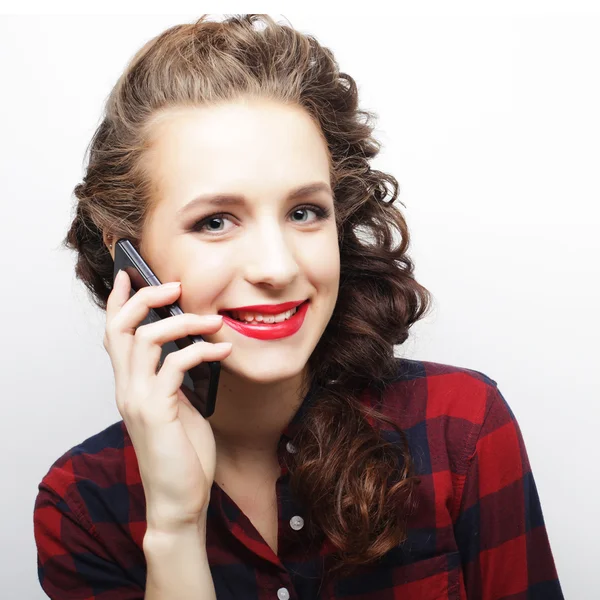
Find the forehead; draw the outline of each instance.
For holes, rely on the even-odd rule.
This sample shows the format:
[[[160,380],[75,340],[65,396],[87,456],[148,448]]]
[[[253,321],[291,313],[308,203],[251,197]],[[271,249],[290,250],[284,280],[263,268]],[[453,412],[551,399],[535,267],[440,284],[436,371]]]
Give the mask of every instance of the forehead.
[[[329,158],[326,144],[318,128],[307,113],[299,107],[261,100],[249,100],[209,107],[171,109],[160,114],[151,127],[151,149],[147,156],[148,171],[161,195],[173,199],[177,197],[183,202],[198,194],[207,192],[274,193],[286,193],[290,188],[318,179],[329,181]]]

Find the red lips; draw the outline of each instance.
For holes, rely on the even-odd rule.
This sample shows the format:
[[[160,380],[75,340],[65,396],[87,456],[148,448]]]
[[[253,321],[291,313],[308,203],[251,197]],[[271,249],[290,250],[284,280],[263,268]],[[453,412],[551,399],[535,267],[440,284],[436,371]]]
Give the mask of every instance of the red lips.
[[[279,304],[261,305],[257,305],[223,309],[219,311],[219,314],[223,314],[227,312],[255,312],[261,314],[273,314],[271,315],[279,314],[296,307],[303,303],[306,300],[300,300],[296,301],[292,301]]]
[[[290,318],[282,322],[270,324],[259,322],[246,323],[242,321],[238,321],[225,314],[223,320],[225,324],[235,331],[245,336],[262,340],[273,340],[288,337],[293,335],[300,330],[304,321],[310,303],[306,301],[301,303],[295,314]],[[298,303],[286,303],[288,305],[292,304],[292,308]],[[283,312],[280,308],[276,308],[279,312]],[[276,306],[286,306],[286,304]]]

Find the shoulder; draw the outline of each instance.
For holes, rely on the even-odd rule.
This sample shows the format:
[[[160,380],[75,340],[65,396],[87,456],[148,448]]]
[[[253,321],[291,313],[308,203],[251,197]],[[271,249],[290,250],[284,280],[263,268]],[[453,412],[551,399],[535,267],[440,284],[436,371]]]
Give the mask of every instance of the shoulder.
[[[519,477],[528,466],[520,431],[511,409],[501,393],[495,380],[485,373],[467,367],[418,360],[398,359],[396,376],[388,383],[379,402],[373,400],[371,404],[392,421],[402,433],[383,426],[383,436],[395,444],[401,444],[401,436],[405,434],[416,475],[421,479],[420,494],[427,496],[424,506],[434,505],[436,513],[441,521],[453,522],[457,517],[467,477],[474,464],[481,481],[491,480],[489,474],[498,468],[498,460],[479,460],[483,457],[500,457],[511,466],[500,469],[511,479]]]
[[[134,449],[122,419],[72,447],[55,460],[39,483],[35,506],[36,518],[41,519],[44,513],[40,508],[49,507],[76,515],[82,526],[93,529],[96,523],[118,521],[125,524],[132,516],[132,511],[142,518],[144,514],[144,498],[139,469]]]
[[[406,421],[406,425],[416,424],[420,421],[435,419],[461,419],[474,425],[481,425],[493,402],[501,399],[496,381],[486,374],[470,368],[440,363],[398,358],[396,375],[386,387],[382,402],[382,409],[391,415],[402,416]]]
[[[145,523],[145,508],[142,484],[137,485],[139,472],[129,437],[121,420],[74,446],[55,460],[39,484],[33,512],[34,537],[37,549],[39,582],[48,596],[55,597],[69,589],[72,598],[90,598],[90,589],[101,588],[126,597],[139,597],[139,590],[143,589],[145,575],[142,545]]]
[[[392,419],[406,434],[417,459],[417,466],[422,474],[428,474],[445,471],[460,475],[465,473],[471,458],[474,453],[485,422],[495,421],[497,426],[515,419],[508,404],[500,392],[496,381],[486,374],[468,367],[425,361],[398,358],[396,376],[388,383],[379,404],[373,403],[384,415]]]
[[[61,496],[72,494],[79,495],[82,490],[81,485],[88,481],[90,485],[96,485],[104,487],[126,482],[128,478],[128,467],[137,467],[137,463],[132,463],[131,458],[135,458],[132,445],[122,419],[77,444],[65,452],[53,462],[40,484],[49,487]]]

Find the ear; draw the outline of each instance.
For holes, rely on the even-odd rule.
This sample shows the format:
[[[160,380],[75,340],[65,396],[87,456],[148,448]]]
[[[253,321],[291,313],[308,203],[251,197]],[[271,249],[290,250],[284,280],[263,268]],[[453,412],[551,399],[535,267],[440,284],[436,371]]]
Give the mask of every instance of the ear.
[[[114,261],[114,241],[112,241],[116,238],[109,232],[104,232],[103,235],[103,241]]]

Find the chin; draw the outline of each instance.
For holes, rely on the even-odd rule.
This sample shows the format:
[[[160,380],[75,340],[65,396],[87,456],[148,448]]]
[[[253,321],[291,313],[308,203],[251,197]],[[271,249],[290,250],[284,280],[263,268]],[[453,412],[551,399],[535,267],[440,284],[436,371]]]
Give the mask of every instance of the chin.
[[[280,352],[278,356],[268,357],[257,352],[254,358],[232,360],[232,354],[221,362],[221,371],[231,376],[244,379],[255,384],[269,384],[291,379],[297,377],[304,371],[308,358],[303,355],[292,358],[281,354]]]

